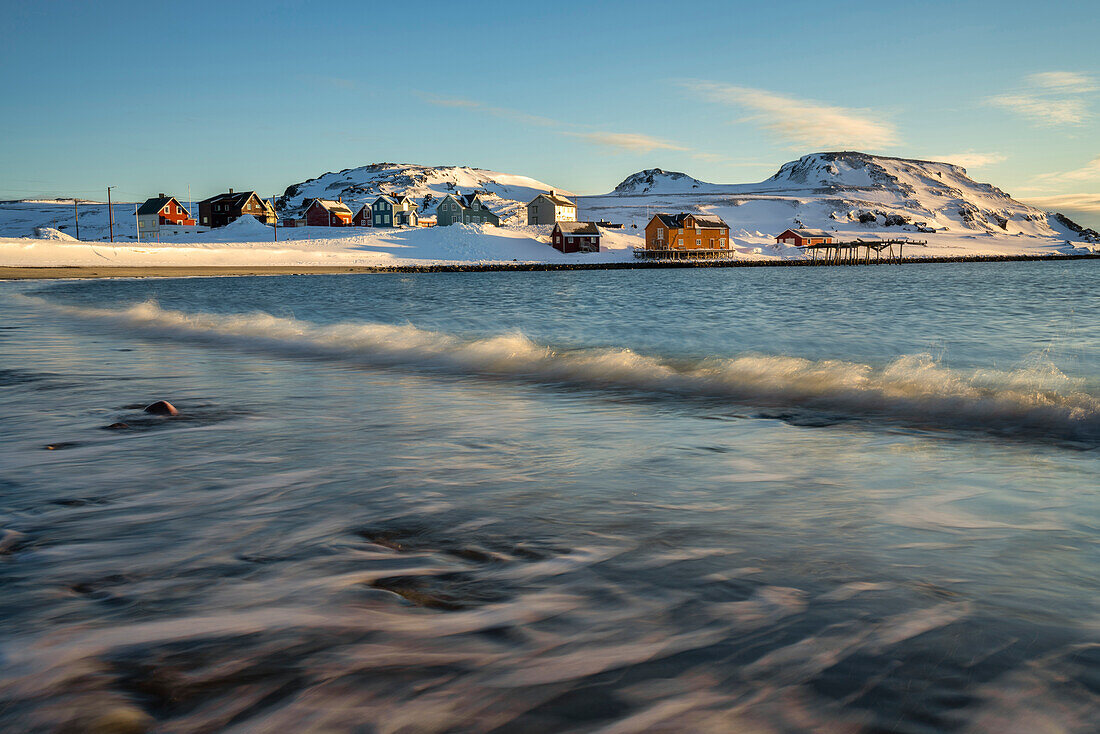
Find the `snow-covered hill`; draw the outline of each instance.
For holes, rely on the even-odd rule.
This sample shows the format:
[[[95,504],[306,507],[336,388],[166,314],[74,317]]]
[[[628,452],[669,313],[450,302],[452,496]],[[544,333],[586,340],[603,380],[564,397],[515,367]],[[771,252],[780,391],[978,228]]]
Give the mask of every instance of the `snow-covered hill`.
[[[421,206],[421,212],[425,213],[446,194],[481,192],[483,201],[501,218],[503,224],[526,224],[524,206],[539,193],[556,190],[567,195],[571,194],[529,177],[467,167],[436,167],[411,164],[377,163],[323,175],[288,187],[275,204],[281,213],[291,214],[300,209],[304,200],[313,198],[342,199],[356,212],[362,204],[371,202],[380,194],[404,194],[412,196]]]
[[[583,197],[579,203],[588,218],[599,217],[641,225],[651,212],[666,210],[704,212],[722,216],[734,231],[776,233],[792,225],[842,231],[867,231],[980,233],[1057,237],[1072,240],[1089,239],[1063,218],[1020,202],[994,186],[972,180],[962,167],[946,163],[874,156],[856,152],[827,152],[808,155],[783,165],[773,177],[756,184],[710,184],[681,173],[652,169],[631,175],[606,196]]]

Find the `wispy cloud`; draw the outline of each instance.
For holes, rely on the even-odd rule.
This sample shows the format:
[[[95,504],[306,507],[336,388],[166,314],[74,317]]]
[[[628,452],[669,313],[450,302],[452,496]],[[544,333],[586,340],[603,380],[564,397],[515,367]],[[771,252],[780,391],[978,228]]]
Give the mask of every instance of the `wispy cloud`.
[[[1024,202],[1047,210],[1064,209],[1100,213],[1100,193],[1085,193],[1081,194],[1070,194],[1041,197],[1028,197]]]
[[[754,112],[738,121],[755,123],[768,130],[793,148],[845,148],[880,149],[897,143],[898,134],[894,126],[869,110],[843,107],[810,100],[805,100],[765,90],[705,81],[685,81],[681,85],[708,101]]]
[[[979,168],[1003,162],[1007,160],[1007,156],[997,152],[987,153],[969,151],[963,153],[928,156],[930,160],[946,162],[966,168]]]
[[[1093,180],[1100,180],[1100,155],[1079,168],[1067,171],[1041,174],[1036,177],[1036,180],[1042,184],[1049,184],[1061,182],[1073,182]]]
[[[1089,94],[1098,90],[1096,82],[1089,76],[1075,72],[1052,71],[1030,74],[1024,78],[1022,88],[986,98],[986,104],[1008,110],[1042,126],[1074,126],[1083,124],[1091,118]]]
[[[554,119],[531,114],[513,109],[488,105],[475,100],[457,97],[443,97],[425,93],[418,93],[421,98],[431,104],[443,107],[472,110],[518,122],[522,124],[550,128],[558,128],[557,134],[584,139],[589,142],[619,152],[647,153],[656,150],[688,151],[692,149],[670,141],[639,133],[627,133],[586,130],[583,126]]]
[[[443,97],[419,92],[420,97],[431,104],[444,107],[469,109],[478,111],[498,117],[509,119],[524,124],[546,127],[559,127],[565,124],[553,119],[527,113],[514,109],[487,105],[478,101],[464,98]]]
[[[1065,93],[1086,93],[1098,90],[1097,82],[1087,75],[1075,72],[1053,71],[1032,74],[1025,77],[1025,81],[1032,86]]]
[[[589,132],[570,132],[565,134],[581,138],[601,146],[627,151],[647,153],[654,150],[666,150],[685,151],[690,149],[671,142],[643,134],[631,133]]]

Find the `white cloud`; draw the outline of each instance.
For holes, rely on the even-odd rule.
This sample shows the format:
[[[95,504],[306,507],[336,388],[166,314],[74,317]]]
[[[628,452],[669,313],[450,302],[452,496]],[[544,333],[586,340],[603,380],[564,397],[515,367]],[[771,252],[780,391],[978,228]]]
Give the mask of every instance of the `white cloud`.
[[[1084,193],[1082,194],[1070,194],[1027,198],[1024,202],[1045,210],[1060,209],[1065,209],[1100,213],[1100,193]]]
[[[688,149],[682,146],[657,138],[641,134],[631,133],[585,132],[583,133],[566,133],[566,134],[582,138],[599,145],[629,151],[646,153],[655,150],[672,150],[683,151]]]
[[[1053,71],[1032,74],[1024,77],[1024,88],[986,98],[986,104],[1003,108],[1044,126],[1068,126],[1081,125],[1091,118],[1088,95],[1098,89],[1096,82],[1089,76],[1075,72]]]
[[[1007,160],[1007,156],[997,152],[989,153],[982,153],[970,151],[963,153],[929,156],[930,160],[945,162],[960,166],[967,169],[974,168],[979,168],[1003,162]]]
[[[1039,175],[1035,179],[1044,184],[1056,183],[1066,181],[1084,181],[1096,179],[1100,179],[1100,155],[1079,168],[1063,172],[1053,172]]]
[[[1025,82],[1031,86],[1067,93],[1086,93],[1098,90],[1097,84],[1091,77],[1075,72],[1054,71],[1031,74],[1025,77]]]
[[[757,123],[788,143],[790,148],[801,149],[808,147],[878,149],[892,145],[898,141],[898,134],[893,125],[880,119],[870,110],[849,108],[796,98],[764,90],[704,81],[692,81],[682,84],[708,101],[754,111],[756,113],[739,120]]]

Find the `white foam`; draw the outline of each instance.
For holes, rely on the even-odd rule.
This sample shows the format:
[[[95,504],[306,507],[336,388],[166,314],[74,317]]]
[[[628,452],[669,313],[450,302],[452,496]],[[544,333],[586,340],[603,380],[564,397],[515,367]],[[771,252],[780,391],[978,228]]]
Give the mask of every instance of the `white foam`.
[[[622,349],[559,350],[535,343],[519,332],[472,340],[406,325],[353,322],[324,325],[262,313],[232,314],[191,313],[163,309],[152,301],[119,310],[52,305],[73,316],[120,323],[141,333],[291,355],[321,356],[377,366],[408,366],[453,373],[504,376],[539,382],[562,382],[595,389],[629,389],[676,396],[718,398],[745,405],[824,412],[848,417],[885,419],[916,427],[962,429],[1094,442],[1100,439],[1100,399],[1079,389],[1078,383],[1047,363],[1016,371],[948,369],[928,354],[905,355],[881,367],[837,360],[812,360],[788,356],[749,354],[684,363]]]

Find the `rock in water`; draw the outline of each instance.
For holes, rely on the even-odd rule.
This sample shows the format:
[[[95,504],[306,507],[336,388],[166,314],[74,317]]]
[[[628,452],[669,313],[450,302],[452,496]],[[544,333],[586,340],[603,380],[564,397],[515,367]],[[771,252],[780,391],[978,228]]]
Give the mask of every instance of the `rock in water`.
[[[144,412],[156,415],[162,415],[175,416],[179,414],[179,411],[170,403],[164,400],[160,400],[149,405],[144,408]]]

